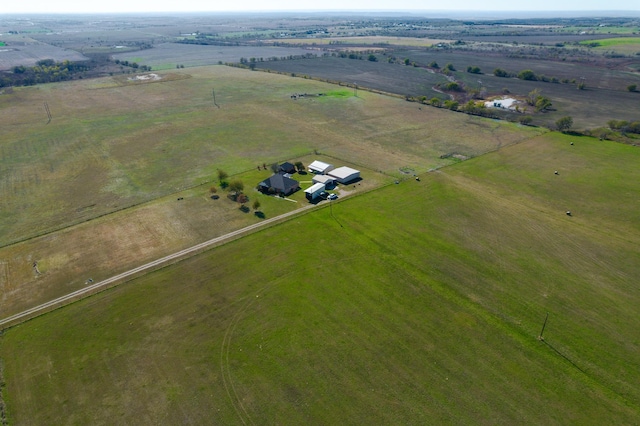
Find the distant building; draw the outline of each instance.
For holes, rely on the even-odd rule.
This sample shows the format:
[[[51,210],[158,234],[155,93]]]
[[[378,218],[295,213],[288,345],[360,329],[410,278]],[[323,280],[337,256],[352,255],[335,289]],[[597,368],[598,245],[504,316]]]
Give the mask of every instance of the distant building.
[[[312,201],[320,197],[320,194],[325,191],[325,185],[321,183],[316,183],[304,191],[307,199],[310,201]]]
[[[308,167],[308,168],[312,173],[325,174],[334,167],[330,164],[315,160]]]
[[[342,184],[348,183],[356,180],[360,178],[360,171],[346,166],[343,166],[332,170],[328,172],[328,175],[334,178],[338,182]]]
[[[289,195],[296,191],[300,189],[299,182],[295,180],[285,176],[282,174],[275,174],[270,177],[266,179],[258,184],[258,190],[264,193],[269,194],[280,194]]]

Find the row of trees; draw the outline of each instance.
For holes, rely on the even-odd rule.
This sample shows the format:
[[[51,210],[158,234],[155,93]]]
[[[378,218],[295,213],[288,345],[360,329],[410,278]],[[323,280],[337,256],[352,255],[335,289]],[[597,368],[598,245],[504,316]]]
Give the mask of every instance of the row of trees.
[[[501,68],[496,68],[493,72],[494,76],[508,78],[516,77],[519,79],[529,81],[538,81],[554,83],[575,84],[579,90],[584,90],[586,87],[586,82],[582,79],[579,80],[566,78],[561,80],[556,77],[549,77],[542,74],[537,74],[532,70],[529,69],[523,70],[516,74],[507,71]]]
[[[12,73],[0,78],[0,87],[17,86],[27,86],[36,84],[71,80],[75,75],[80,74],[80,76],[91,67],[85,63],[72,62],[67,60],[61,62],[57,62],[52,59],[45,59],[37,62],[35,66],[29,67],[21,65],[12,68]]]
[[[122,61],[118,59],[115,59],[115,63],[120,65],[123,66],[130,67],[134,69],[138,69],[142,71],[150,71],[153,69],[149,66],[145,65],[140,65],[136,62],[130,62],[126,60]]]
[[[631,122],[623,120],[611,120],[606,123],[610,129],[618,131],[622,133],[629,133],[640,134],[640,121]]]

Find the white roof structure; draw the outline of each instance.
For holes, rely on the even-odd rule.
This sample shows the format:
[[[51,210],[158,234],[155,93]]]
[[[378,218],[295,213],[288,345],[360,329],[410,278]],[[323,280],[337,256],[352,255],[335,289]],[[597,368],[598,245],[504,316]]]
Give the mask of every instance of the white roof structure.
[[[333,177],[326,175],[317,175],[313,176],[312,181],[315,183],[321,183],[326,185],[330,183],[333,183],[334,179]]]
[[[324,174],[334,167],[330,164],[326,163],[316,160],[314,160],[308,167],[312,172],[316,172],[319,173]]]
[[[312,194],[317,192],[324,191],[325,189],[325,185],[322,183],[317,183],[306,189],[305,190],[304,192],[308,194]]]
[[[360,177],[360,171],[346,166],[343,166],[332,170],[327,173],[341,183],[345,183],[351,181]]]

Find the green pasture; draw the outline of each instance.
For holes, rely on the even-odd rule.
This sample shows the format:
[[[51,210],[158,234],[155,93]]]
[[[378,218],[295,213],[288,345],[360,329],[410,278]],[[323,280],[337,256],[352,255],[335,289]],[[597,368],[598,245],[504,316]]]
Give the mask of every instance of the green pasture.
[[[394,176],[402,176],[398,169],[408,166],[419,172],[452,163],[441,155],[454,152],[470,157],[534,136],[541,131],[428,108],[419,109],[416,105],[402,100],[359,91],[358,97],[344,95],[292,100],[290,95],[298,93],[336,93],[347,90],[335,85],[269,73],[215,66],[174,71],[158,82],[129,84],[114,78],[70,82],[15,89],[13,93],[0,97],[0,110],[6,125],[0,128],[0,165],[4,169],[0,181],[0,246],[110,213],[212,181],[218,168],[233,175],[253,169],[260,164],[297,158],[315,151]],[[49,124],[43,102],[48,104],[53,119]],[[212,95],[214,90],[219,108],[214,105]]]
[[[344,200],[236,241],[5,331],[0,340],[5,385],[2,392],[11,424],[60,424],[164,423],[265,424],[636,424],[640,419],[640,346],[637,307],[640,303],[640,227],[635,202],[639,179],[637,147],[550,133],[407,181]],[[544,341],[537,339],[548,312]]]
[[[640,37],[626,37],[622,38],[612,38],[592,40],[583,41],[579,44],[590,46],[588,45],[595,45],[594,50],[612,50],[620,53],[629,54],[640,52]]]

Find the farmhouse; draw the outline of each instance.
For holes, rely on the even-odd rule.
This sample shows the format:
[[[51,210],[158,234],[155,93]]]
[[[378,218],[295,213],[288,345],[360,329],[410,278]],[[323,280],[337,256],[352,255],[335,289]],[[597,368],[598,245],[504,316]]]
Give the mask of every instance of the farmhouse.
[[[326,175],[314,175],[312,179],[313,184],[314,183],[321,183],[325,185],[325,187],[329,188],[333,187],[335,183],[333,177]]]
[[[325,185],[321,183],[316,183],[304,191],[307,199],[311,201],[315,200],[320,197],[320,194],[325,191]]]
[[[342,184],[348,183],[360,178],[360,171],[346,166],[343,166],[332,170],[328,172],[328,175],[334,178],[338,182]]]
[[[270,177],[266,179],[258,184],[258,190],[264,193],[271,194],[279,194],[288,195],[300,189],[299,182],[295,180],[285,176],[282,174],[275,174]]]
[[[334,167],[330,164],[315,160],[308,167],[309,170],[313,173],[321,174],[325,174]]]

